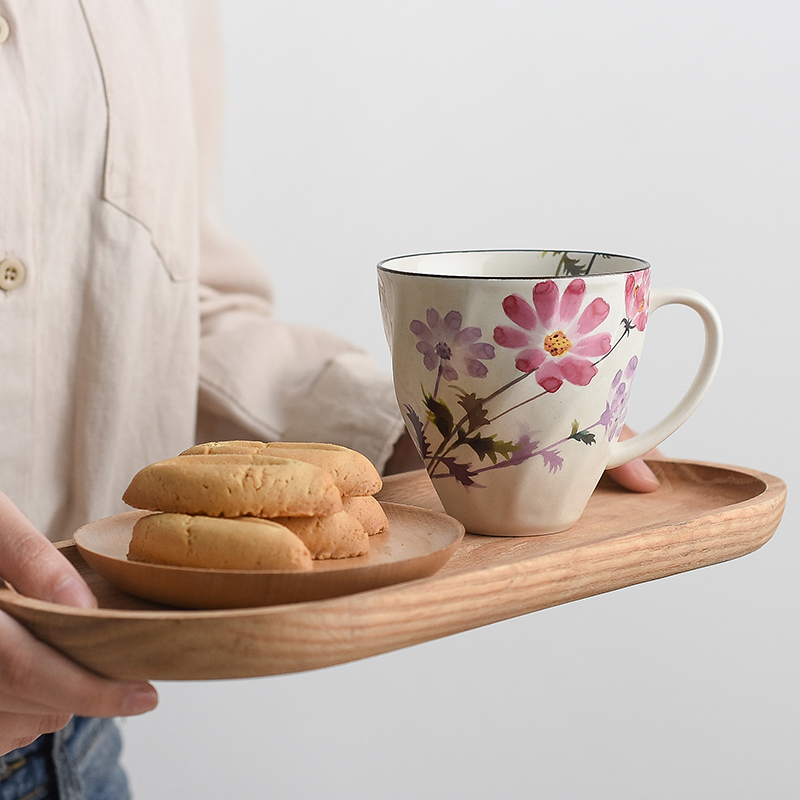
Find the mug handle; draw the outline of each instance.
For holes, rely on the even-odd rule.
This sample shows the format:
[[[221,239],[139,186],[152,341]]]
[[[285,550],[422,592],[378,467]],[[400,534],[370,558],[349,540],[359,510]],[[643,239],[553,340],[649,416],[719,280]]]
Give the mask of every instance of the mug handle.
[[[612,443],[608,469],[620,466],[644,455],[661,443],[681,426],[696,409],[708,390],[719,365],[722,349],[722,326],[718,313],[706,298],[694,291],[681,289],[653,289],[650,298],[650,313],[666,305],[673,304],[684,305],[694,310],[701,318],[705,331],[705,346],[702,360],[692,384],[677,406],[661,421],[646,431],[627,440]]]

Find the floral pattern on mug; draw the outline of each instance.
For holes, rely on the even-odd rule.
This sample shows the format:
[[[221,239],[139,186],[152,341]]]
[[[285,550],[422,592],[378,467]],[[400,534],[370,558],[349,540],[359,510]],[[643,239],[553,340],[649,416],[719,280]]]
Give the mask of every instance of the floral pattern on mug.
[[[422,409],[405,404],[407,421],[429,475],[434,479],[451,478],[468,487],[480,487],[480,474],[491,470],[510,468],[537,457],[550,472],[557,472],[564,464],[564,448],[574,443],[589,447],[597,441],[595,430],[602,428],[610,441],[618,437],[624,423],[631,383],[639,361],[634,356],[613,380],[608,398],[593,424],[582,426],[576,419],[558,440],[546,444],[536,440],[529,430],[514,440],[500,439],[492,429],[493,422],[533,401],[545,402],[567,382],[577,387],[587,387],[598,373],[602,362],[632,332],[644,332],[649,304],[649,270],[629,274],[625,289],[626,314],[616,341],[607,326],[610,306],[601,296],[586,302],[586,281],[575,277],[560,291],[557,282],[545,279],[534,286],[530,302],[516,293],[504,297],[501,310],[512,324],[495,326],[492,337],[498,346],[518,350],[514,364],[521,374],[504,384],[479,395],[454,383],[462,376],[490,380],[491,365],[484,363],[496,357],[495,348],[483,339],[480,327],[465,325],[459,310],[450,310],[443,315],[433,307],[426,310],[425,322],[414,318],[408,327],[418,339],[416,347],[427,370],[437,373],[431,391],[422,386]],[[504,393],[534,375],[538,390],[507,408],[503,406]],[[446,399],[443,395],[442,380],[446,381]]]
[[[474,327],[462,328],[462,314],[457,311],[450,311],[443,319],[435,309],[428,309],[426,316],[427,325],[419,320],[412,321],[410,329],[420,339],[415,348],[423,355],[424,364],[428,370],[438,369],[441,377],[449,381],[458,380],[459,372],[478,378],[485,377],[488,371],[482,361],[494,358],[495,354],[494,347],[490,344],[478,341],[481,335],[481,329]]]
[[[626,318],[631,328],[635,328],[641,332],[645,330],[649,310],[650,288],[650,270],[643,270],[629,274],[626,280],[625,292]]]
[[[606,409],[600,419],[600,423],[605,429],[607,437],[610,442],[617,440],[624,426],[627,413],[630,394],[631,384],[638,365],[638,358],[634,355],[629,361],[625,369],[618,371],[613,380],[606,405]]]
[[[585,308],[581,308],[586,291],[586,282],[580,278],[570,281],[561,295],[555,281],[550,280],[536,284],[532,292],[532,304],[517,294],[507,296],[503,302],[503,312],[517,326],[497,326],[494,331],[494,340],[498,345],[519,350],[515,361],[517,369],[525,373],[536,371],[536,382],[549,393],[557,391],[565,380],[575,385],[587,386],[598,371],[592,360],[607,354],[611,347],[611,332],[595,332],[608,316],[609,304],[601,298],[595,298]]]

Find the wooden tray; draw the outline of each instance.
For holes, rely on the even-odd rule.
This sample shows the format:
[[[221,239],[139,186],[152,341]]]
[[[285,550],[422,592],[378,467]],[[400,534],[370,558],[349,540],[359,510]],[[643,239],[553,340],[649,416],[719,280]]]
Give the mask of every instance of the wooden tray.
[[[99,598],[99,610],[72,609],[23,597],[8,590],[0,590],[0,607],[18,619],[39,637],[96,672],[117,678],[177,680],[238,678],[297,672],[356,660],[626,586],[729,560],[752,552],[768,541],[778,526],[785,505],[786,487],[782,480],[760,472],[721,465],[666,460],[650,462],[663,483],[657,492],[645,495],[630,494],[604,479],[594,494],[581,522],[568,532],[540,537],[507,538],[466,535],[450,561],[433,576],[336,598],[260,608],[196,611],[171,610],[124,595],[91,570],[70,542],[62,550],[82,571]],[[439,503],[424,471],[387,478],[380,499],[439,509]]]

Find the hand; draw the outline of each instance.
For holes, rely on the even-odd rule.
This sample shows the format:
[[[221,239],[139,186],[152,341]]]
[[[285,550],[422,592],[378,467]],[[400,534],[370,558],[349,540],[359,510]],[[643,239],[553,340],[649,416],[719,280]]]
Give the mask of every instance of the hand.
[[[0,755],[31,743],[42,734],[58,730],[66,725],[73,714],[98,717],[131,716],[151,710],[158,704],[155,688],[145,682],[120,682],[98,676],[84,669],[39,641],[7,614],[0,612]],[[88,586],[68,561],[31,524],[5,495],[0,491],[0,584],[4,578],[19,592],[33,598],[85,608],[96,607],[96,601]]]
[[[622,487],[635,492],[645,493],[654,491],[659,488],[660,484],[659,480],[643,459],[639,458],[614,469],[607,470],[607,474]],[[620,436],[620,440],[626,440],[631,438],[636,434],[626,426]],[[663,458],[663,454],[656,448],[644,455],[644,458]]]

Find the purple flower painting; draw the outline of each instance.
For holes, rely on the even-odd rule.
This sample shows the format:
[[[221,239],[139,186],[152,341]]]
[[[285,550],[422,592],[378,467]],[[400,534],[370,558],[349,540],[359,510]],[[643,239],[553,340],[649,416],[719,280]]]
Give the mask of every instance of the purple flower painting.
[[[484,378],[489,370],[481,361],[494,358],[495,354],[494,347],[490,344],[478,341],[482,331],[476,327],[462,328],[462,316],[460,312],[452,310],[442,318],[436,310],[431,308],[426,311],[426,324],[419,320],[413,320],[409,329],[420,339],[415,348],[423,355],[423,360],[427,369],[432,371],[438,368],[441,372],[441,377],[448,381],[458,380],[459,374],[467,374],[473,377]]]

